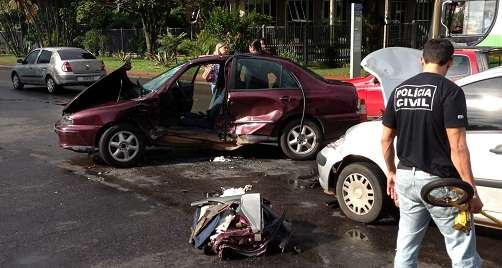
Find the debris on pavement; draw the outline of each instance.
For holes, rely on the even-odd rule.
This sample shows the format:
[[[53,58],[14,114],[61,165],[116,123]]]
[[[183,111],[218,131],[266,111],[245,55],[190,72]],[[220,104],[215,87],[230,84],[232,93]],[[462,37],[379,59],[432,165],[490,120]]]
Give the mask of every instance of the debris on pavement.
[[[189,241],[194,247],[202,250],[206,253],[212,253],[218,255],[221,260],[233,255],[239,255],[249,257],[262,255],[270,249],[280,249],[283,253],[289,240],[292,225],[285,219],[285,215],[279,216],[271,209],[270,202],[262,198],[260,193],[244,193],[252,188],[250,184],[240,188],[223,189],[223,194],[218,197],[211,197],[191,204],[196,210],[191,228],[191,233]]]
[[[223,157],[225,156],[219,156],[214,158],[210,161],[215,162],[230,162],[233,160]]]

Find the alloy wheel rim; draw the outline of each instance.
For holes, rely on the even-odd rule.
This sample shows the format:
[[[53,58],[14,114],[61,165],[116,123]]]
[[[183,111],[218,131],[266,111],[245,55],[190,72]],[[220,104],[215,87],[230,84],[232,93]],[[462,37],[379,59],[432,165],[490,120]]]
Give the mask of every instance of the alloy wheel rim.
[[[300,132],[300,124],[290,130],[287,136],[287,140],[288,146],[290,150],[297,154],[303,155],[312,152],[315,148],[317,144],[317,137],[314,131],[311,127],[307,125],[303,125],[303,127]]]
[[[342,190],[343,201],[350,211],[358,215],[364,215],[368,213],[373,207],[375,199],[375,193],[373,187],[367,177],[359,173],[353,173],[344,178]]]
[[[12,79],[13,84],[14,88],[18,88],[19,84],[19,77],[18,79],[17,75],[14,75]]]
[[[110,154],[116,161],[123,162],[127,162],[131,160],[138,154],[140,149],[139,145],[139,141],[136,135],[131,132],[127,131],[119,131],[113,135],[108,144],[108,149]]]
[[[54,82],[50,77],[47,81],[47,88],[50,93],[52,93],[54,90]]]

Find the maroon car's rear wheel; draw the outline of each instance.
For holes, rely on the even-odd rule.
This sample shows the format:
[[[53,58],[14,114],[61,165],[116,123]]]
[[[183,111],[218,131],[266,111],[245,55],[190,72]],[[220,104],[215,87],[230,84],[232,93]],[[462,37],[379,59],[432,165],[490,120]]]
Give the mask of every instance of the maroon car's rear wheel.
[[[285,125],[280,138],[280,145],[283,152],[290,158],[296,160],[304,160],[313,158],[316,154],[319,151],[322,139],[322,134],[317,124],[310,120],[305,120],[302,127],[299,120],[295,120]]]
[[[118,124],[111,127],[104,132],[100,139],[99,144],[100,155],[103,160],[110,165],[118,167],[127,167],[134,166],[140,160],[144,153],[145,149],[145,143],[142,132],[134,126],[127,124]]]

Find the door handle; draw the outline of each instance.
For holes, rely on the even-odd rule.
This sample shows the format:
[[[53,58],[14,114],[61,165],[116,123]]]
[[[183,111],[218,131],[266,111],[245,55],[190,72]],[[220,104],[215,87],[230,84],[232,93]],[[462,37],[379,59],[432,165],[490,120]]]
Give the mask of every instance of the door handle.
[[[502,154],[502,143],[501,145],[497,145],[496,147],[489,150],[491,152],[495,154]]]
[[[289,102],[290,101],[290,97],[288,96],[282,96],[284,97],[280,97],[279,100],[285,102]]]

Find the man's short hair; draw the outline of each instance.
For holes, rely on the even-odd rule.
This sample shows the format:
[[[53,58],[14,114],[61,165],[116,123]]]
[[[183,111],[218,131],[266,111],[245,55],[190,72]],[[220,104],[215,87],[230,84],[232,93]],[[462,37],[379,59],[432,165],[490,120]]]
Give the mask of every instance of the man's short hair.
[[[454,50],[453,46],[449,40],[445,39],[430,39],[425,43],[423,51],[423,58],[426,63],[433,63],[438,64],[442,66],[446,64],[452,57]]]

